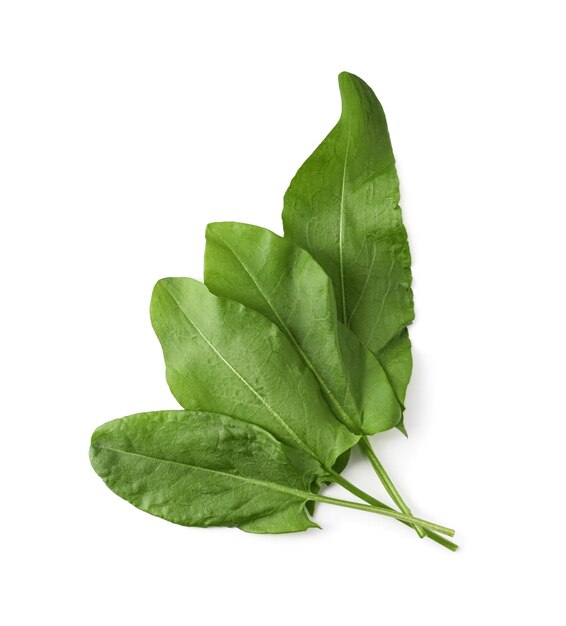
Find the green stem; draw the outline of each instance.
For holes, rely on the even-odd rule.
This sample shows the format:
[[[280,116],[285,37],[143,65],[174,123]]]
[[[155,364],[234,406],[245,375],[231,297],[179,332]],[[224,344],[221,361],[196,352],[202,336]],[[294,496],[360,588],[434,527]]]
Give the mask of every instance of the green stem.
[[[364,435],[360,440],[359,444],[369,460],[385,488],[393,500],[401,511],[408,515],[412,515],[411,511],[404,501],[377,457],[366,435]],[[414,529],[422,539],[425,535],[424,529],[417,525],[413,525]]]
[[[309,493],[307,499],[349,508],[370,512],[400,520],[412,524],[416,524],[424,528],[444,534],[449,536],[453,536],[455,532],[453,529],[447,528],[431,522],[402,513],[395,511],[354,502],[328,497],[317,494]]]
[[[388,510],[395,510],[374,497],[355,486],[342,476],[331,469],[332,478],[334,482],[371,505]],[[428,538],[454,552],[458,549],[458,545],[433,531],[425,530],[425,533]],[[405,522],[401,522],[407,526],[412,527],[412,524]]]

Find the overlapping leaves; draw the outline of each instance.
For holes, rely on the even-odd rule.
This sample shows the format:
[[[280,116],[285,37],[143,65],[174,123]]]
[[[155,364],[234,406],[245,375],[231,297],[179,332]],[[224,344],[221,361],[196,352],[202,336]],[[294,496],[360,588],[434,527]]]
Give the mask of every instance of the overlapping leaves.
[[[145,511],[183,525],[225,525],[260,533],[295,532],[316,526],[309,514],[314,500],[356,508],[399,519],[452,550],[456,546],[434,532],[452,535],[453,531],[413,517],[376,457],[366,436],[403,425],[404,398],[411,371],[410,344],[406,327],[413,319],[409,249],[400,213],[397,175],[383,111],[369,86],[351,74],[340,74],[343,109],[340,121],[295,176],[285,197],[284,238],[259,227],[235,223],[209,224],[205,257],[205,284],[188,278],[167,278],[156,283],[151,304],[151,320],[163,349],[168,386],[184,410],[143,413],[107,423],[94,431],[90,462],[111,490]],[[359,442],[401,512],[388,507],[340,476],[351,448]],[[368,504],[329,498],[318,492],[325,482],[336,482]]]
[[[285,194],[283,217],[285,235],[310,253],[321,265],[334,284],[339,319],[359,337],[380,359],[387,370],[400,401],[404,399],[412,368],[407,328],[414,318],[409,247],[399,205],[399,185],[391,143],[383,110],[373,91],[364,81],[349,73],[343,73],[338,76],[343,105],[340,120],[321,144],[297,172]]]

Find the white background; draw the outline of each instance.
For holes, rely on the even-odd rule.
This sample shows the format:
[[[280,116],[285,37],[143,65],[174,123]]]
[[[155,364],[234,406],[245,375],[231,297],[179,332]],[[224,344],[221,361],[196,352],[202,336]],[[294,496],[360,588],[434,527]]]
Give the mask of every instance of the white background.
[[[0,12],[1,387],[2,623],[7,625],[244,624],[564,624],[564,528],[565,426],[564,387],[565,158],[564,23],[560,2],[361,2],[122,2],[17,2],[3,1]],[[455,527],[462,551],[453,554],[417,537],[398,522],[359,512],[320,505],[316,518],[325,530],[285,536],[255,536],[232,529],[182,528],[140,512],[110,492],[88,466],[89,433],[103,421],[140,411],[177,407],[166,386],[161,351],[150,326],[147,303],[155,280],[170,275],[201,277],[205,224],[215,220],[240,220],[279,231],[283,192],[295,171],[337,120],[340,107],[336,76],[343,69],[359,74],[374,88],[387,113],[402,185],[402,205],[412,248],[417,319],[412,332],[416,362],[406,418],[409,440],[394,431],[375,439],[376,449],[416,514]],[[357,456],[347,475],[385,499],[369,467]]]

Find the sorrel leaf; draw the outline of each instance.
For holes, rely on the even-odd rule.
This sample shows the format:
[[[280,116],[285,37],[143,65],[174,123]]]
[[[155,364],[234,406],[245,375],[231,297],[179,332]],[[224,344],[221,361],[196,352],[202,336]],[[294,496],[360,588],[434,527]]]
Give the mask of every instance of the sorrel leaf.
[[[322,472],[320,466],[311,456],[282,444],[261,428],[231,417],[211,413],[180,411],[164,411],[138,414],[106,423],[97,429],[92,436],[90,456],[93,467],[110,489],[142,510],[175,523],[190,526],[238,526],[244,530],[275,533],[300,531],[316,526],[305,512],[305,499],[291,490],[308,491],[310,483]]]
[[[394,427],[401,419],[401,406],[381,364],[350,330],[338,322],[332,284],[325,272],[311,256],[292,242],[260,227],[231,222],[209,224],[206,231],[207,241],[205,253],[205,284],[214,294],[236,300],[264,315],[277,325],[289,339],[316,378],[329,405],[335,414],[352,432],[370,434]]]
[[[404,329],[412,322],[414,315],[411,287],[410,252],[399,206],[399,187],[394,158],[383,109],[369,86],[359,78],[349,73],[343,73],[338,77],[342,100],[342,113],[339,121],[322,143],[300,168],[285,195],[283,217],[285,235],[312,254],[332,279],[335,288],[339,317],[382,361],[402,403],[411,370],[410,345]],[[392,359],[396,366],[388,368]]]
[[[166,365],[168,383],[173,394],[183,408],[229,414],[266,429],[280,441],[310,454],[329,470],[341,454],[356,444],[359,438],[351,433],[335,418],[322,396],[317,382],[289,341],[278,328],[262,315],[234,301],[214,296],[202,283],[188,278],[169,278],[158,281],[154,289],[151,305],[152,322],[163,349]]]
[[[289,532],[303,530],[314,525],[305,514],[306,503],[312,499],[331,504],[372,512],[406,522],[417,523],[449,535],[455,534],[452,529],[386,509],[309,493],[308,486],[320,475],[321,467],[312,456],[281,443],[263,429],[238,419],[213,413],[178,411],[165,411],[140,414],[109,422],[98,428],[92,436],[90,454],[92,466],[113,491],[139,508],[178,524],[192,526],[238,526],[253,532]]]

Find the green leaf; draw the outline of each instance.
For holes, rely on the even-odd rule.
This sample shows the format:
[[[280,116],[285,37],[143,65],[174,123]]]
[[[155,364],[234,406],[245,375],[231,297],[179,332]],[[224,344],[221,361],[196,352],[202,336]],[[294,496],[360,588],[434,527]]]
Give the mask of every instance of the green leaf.
[[[403,405],[399,400],[389,378],[389,374],[378,358],[369,351],[360,341],[357,336],[340,322],[338,322],[338,336],[342,358],[349,376],[350,389],[357,399],[360,412],[363,417],[362,432],[369,435],[385,431],[399,424],[402,419]]]
[[[317,483],[324,470],[311,455],[283,444],[263,429],[233,417],[212,413],[181,411],[164,411],[138,414],[106,423],[95,431],[91,439],[90,458],[94,469],[113,491],[142,510],[176,523],[189,526],[239,526],[253,532],[289,532],[303,530],[314,525],[305,515],[302,519],[299,513],[311,499],[330,504],[369,512],[421,525],[452,537],[454,530],[433,523],[387,509],[329,497],[308,492],[309,484]]]
[[[312,521],[306,513],[310,515],[314,515],[314,501],[310,500],[306,502],[300,501],[289,505],[284,509],[239,525],[239,528],[244,531],[259,534],[274,534],[305,531],[311,528],[320,528],[320,526]]]
[[[316,526],[309,518],[305,510],[305,498],[302,494],[321,473],[320,465],[310,456],[282,444],[263,429],[232,417],[211,413],[180,411],[163,411],[138,414],[106,423],[97,429],[92,436],[90,455],[92,466],[110,489],[140,509],[178,524],[189,526],[238,526],[247,531],[276,533],[301,531]]]
[[[341,474],[347,466],[349,462],[350,458],[351,450],[349,449],[339,456],[336,461],[333,467],[334,472]]]
[[[391,384],[400,403],[404,406],[406,391],[411,375],[412,367],[411,343],[409,337],[408,330],[404,329],[401,334],[391,341],[377,356],[387,373]]]
[[[398,401],[381,364],[353,333],[338,322],[332,283],[318,263],[306,252],[290,241],[260,227],[231,222],[209,224],[206,233],[207,241],[205,255],[205,283],[212,293],[235,300],[261,313],[278,326],[289,339],[317,380],[328,403],[334,413],[352,432],[371,434],[394,427],[400,421],[402,408]]]
[[[404,331],[414,318],[409,247],[399,205],[399,185],[384,111],[370,87],[358,77],[343,72],[338,78],[342,99],[342,112],[339,122],[298,171],[285,195],[283,217],[285,235],[312,254],[332,279],[335,288],[339,317],[381,360],[387,370],[392,359],[388,353],[393,350],[396,365],[387,372],[401,402],[404,397],[411,370],[410,345]],[[400,337],[402,344],[390,345]],[[403,359],[399,358],[399,348],[404,352]]]
[[[358,442],[359,438],[348,431],[333,415],[322,396],[317,382],[285,335],[264,316],[234,301],[213,296],[202,283],[188,278],[167,278],[159,281],[154,290],[151,305],[152,322],[163,349],[170,389],[183,408],[228,414],[265,428],[280,441],[310,454],[329,471],[339,456]]]

